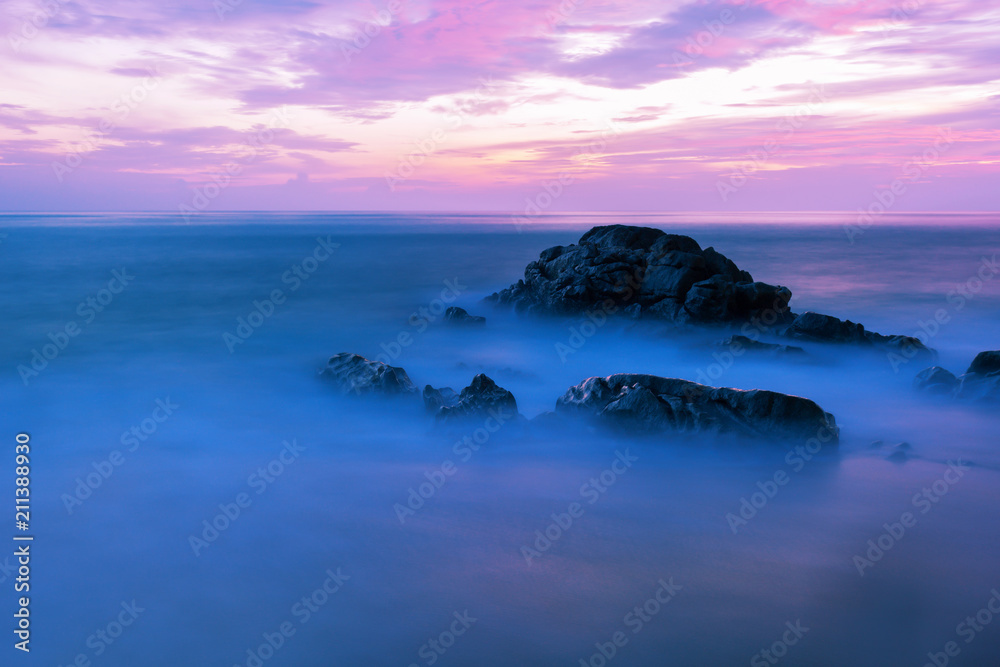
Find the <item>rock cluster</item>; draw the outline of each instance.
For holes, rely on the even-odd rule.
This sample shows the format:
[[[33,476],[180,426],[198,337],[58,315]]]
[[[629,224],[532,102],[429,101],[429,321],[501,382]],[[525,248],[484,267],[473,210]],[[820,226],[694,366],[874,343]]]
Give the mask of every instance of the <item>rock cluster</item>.
[[[981,401],[1000,401],[1000,351],[986,351],[978,354],[963,375],[957,377],[949,371],[941,367],[935,366],[923,370],[914,379],[914,388],[930,394],[952,396],[959,399]]]
[[[646,434],[685,433],[735,434],[781,441],[817,439],[822,443],[837,443],[839,431],[834,418],[809,399],[763,390],[742,390],[712,387],[684,380],[640,374],[617,374],[605,378],[593,377],[571,388],[556,401],[556,413],[544,413],[531,423],[541,426],[562,422],[566,418],[592,420],[625,432]],[[461,392],[426,385],[422,393],[424,404],[437,423],[449,426],[494,419],[498,425],[525,420],[518,412],[515,396],[484,374],[478,374]],[[333,356],[321,375],[326,379],[333,380],[342,393],[381,394],[412,394],[415,390],[405,371],[355,354],[344,353]]]

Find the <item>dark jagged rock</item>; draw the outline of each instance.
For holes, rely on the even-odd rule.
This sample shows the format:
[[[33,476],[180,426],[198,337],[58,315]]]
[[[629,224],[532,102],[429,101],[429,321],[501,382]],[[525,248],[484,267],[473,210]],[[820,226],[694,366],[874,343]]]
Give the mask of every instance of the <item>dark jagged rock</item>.
[[[822,342],[849,343],[871,343],[870,339],[866,336],[867,332],[863,325],[848,321],[841,320],[832,316],[811,312],[806,312],[797,316],[786,330],[785,335],[794,339]]]
[[[918,374],[914,380],[914,388],[925,392],[936,394],[948,394],[954,392],[959,383],[955,375],[941,367],[935,366],[923,370]]]
[[[798,356],[805,355],[806,351],[800,347],[781,344],[769,343],[755,340],[743,335],[734,335],[717,342],[716,345],[729,348],[733,350],[749,351],[774,355],[791,355]]]
[[[914,384],[916,389],[929,393],[941,395],[946,394],[964,400],[995,402],[1000,400],[1000,351],[986,351],[978,354],[963,376],[956,377],[948,371],[939,367],[926,368],[915,377]]]
[[[471,315],[463,308],[452,306],[447,309],[444,314],[445,321],[451,324],[460,325],[480,325],[485,324],[487,318],[480,316],[475,316]]]
[[[728,433],[787,441],[798,441],[815,438],[832,443],[838,442],[839,432],[834,417],[809,399],[763,390],[741,390],[711,387],[684,380],[641,374],[618,374],[605,377],[592,377],[571,388],[557,401],[556,410],[558,414],[584,416],[616,429],[634,433],[655,434],[672,432],[685,433]]]
[[[970,365],[965,374],[958,378],[959,383],[955,393],[958,398],[969,400],[1000,401],[1000,351],[986,351],[978,354]]]
[[[1000,372],[1000,351],[985,351],[978,354],[968,368],[966,374],[976,373],[982,375],[989,375],[995,373]]]
[[[596,226],[584,234],[576,245],[549,247],[525,268],[523,280],[487,297],[488,301],[528,314],[575,315],[596,310],[630,317],[684,323],[732,325],[746,322],[759,323],[797,339],[829,343],[835,342],[874,346],[899,353],[908,360],[921,354],[933,358],[935,353],[914,337],[887,336],[865,330],[862,325],[815,313],[796,315],[789,310],[790,289],[753,280],[752,276],[713,248],[702,249],[694,239],[651,228],[622,225]]]
[[[485,374],[477,374],[469,385],[463,389],[456,399],[447,404],[442,404],[436,411],[435,416],[438,421],[448,423],[459,421],[482,420],[492,417],[501,423],[519,418],[516,401],[511,392],[499,386]],[[436,390],[428,386],[424,391],[425,403],[430,408],[427,398],[430,393],[432,401],[444,396],[444,390]]]
[[[423,390],[422,395],[426,409],[432,413],[437,413],[440,408],[453,406],[459,401],[459,394],[449,387],[444,387],[440,389],[435,389],[430,385],[426,385]]]
[[[331,357],[326,368],[320,373],[321,377],[335,385],[342,394],[371,394],[375,393],[386,394],[408,394],[416,392],[416,388],[404,369],[387,365],[378,361],[369,360],[357,354],[347,353],[340,353]]]
[[[784,332],[785,336],[798,340],[831,343],[839,343],[878,347],[896,352],[909,359],[919,355],[930,358],[936,358],[936,353],[914,337],[898,335],[888,336],[866,330],[863,325],[847,320],[841,320],[833,316],[812,312],[806,312],[796,316],[792,322]]]
[[[486,298],[500,305],[513,307],[518,312],[561,315],[577,314],[596,308],[611,312],[628,308],[627,314],[675,322],[723,323],[748,321],[765,310],[775,310],[779,320],[785,316],[791,293],[787,288],[754,281],[750,274],[741,270],[730,260],[712,248],[702,249],[694,239],[650,228],[621,225],[595,227],[582,236],[578,244],[548,248],[526,267],[524,280]]]

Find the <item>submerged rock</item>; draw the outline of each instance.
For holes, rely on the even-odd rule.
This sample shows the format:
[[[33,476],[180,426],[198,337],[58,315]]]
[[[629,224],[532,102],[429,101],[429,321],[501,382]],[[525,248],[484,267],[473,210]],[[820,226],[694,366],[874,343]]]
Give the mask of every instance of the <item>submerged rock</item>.
[[[733,433],[745,436],[798,441],[817,437],[822,442],[838,443],[839,431],[833,416],[809,399],[763,390],[742,390],[711,387],[684,380],[641,374],[618,374],[605,377],[592,377],[571,388],[557,401],[556,410],[558,414],[582,416],[623,431],[648,434],[673,433]]]
[[[452,306],[447,309],[444,314],[444,320],[450,324],[461,325],[480,325],[485,324],[487,318],[480,316],[475,316],[471,315],[463,308]]]
[[[891,451],[886,458],[891,461],[898,462],[904,462],[908,460],[912,457],[911,452],[912,448],[910,444],[904,441],[894,445]]]
[[[941,367],[935,366],[923,370],[916,377],[913,384],[915,389],[937,394],[945,394],[952,393],[957,387],[959,383],[955,375]]]
[[[343,395],[352,393],[361,394],[408,394],[416,392],[416,388],[404,369],[387,365],[381,362],[367,359],[358,354],[346,353],[339,353],[330,358],[326,367],[320,374],[322,378],[333,383]]]
[[[772,355],[805,355],[806,351],[801,347],[782,344],[769,343],[755,340],[743,335],[734,335],[716,343],[717,346],[729,348],[734,351],[748,351],[771,354]]]
[[[978,400],[991,402],[1000,401],[1000,351],[986,351],[978,354],[970,365],[965,374],[956,378],[953,374],[941,367],[932,367],[922,370],[914,379],[914,387],[922,392],[939,395],[947,395],[964,400]]]
[[[439,422],[450,422],[474,420],[485,420],[491,417],[501,423],[518,418],[516,400],[511,392],[499,386],[485,374],[477,374],[471,383],[456,396],[454,391],[449,388],[438,390],[428,386],[424,390],[425,405],[429,408],[436,402],[441,401],[441,405],[436,409],[435,416]]]
[[[449,387],[444,387],[440,389],[435,389],[430,385],[426,385],[423,390],[422,395],[426,409],[432,413],[437,413],[440,408],[453,406],[459,401],[459,394]]]
[[[752,276],[712,248],[702,249],[694,239],[650,228],[622,225],[596,226],[582,236],[578,244],[548,248],[526,267],[523,280],[486,298],[500,305],[512,307],[519,312],[560,315],[577,314],[597,308],[609,314],[622,310],[628,316],[683,322],[718,323],[748,321],[764,311],[774,311],[778,320],[785,316],[791,292],[786,288],[753,281]]]
[[[830,343],[852,344],[866,346],[875,346],[896,352],[908,358],[920,355],[933,358],[937,355],[915,337],[897,335],[889,336],[866,330],[863,325],[828,315],[812,312],[806,312],[796,316],[792,322],[784,332],[785,336],[794,339]]]

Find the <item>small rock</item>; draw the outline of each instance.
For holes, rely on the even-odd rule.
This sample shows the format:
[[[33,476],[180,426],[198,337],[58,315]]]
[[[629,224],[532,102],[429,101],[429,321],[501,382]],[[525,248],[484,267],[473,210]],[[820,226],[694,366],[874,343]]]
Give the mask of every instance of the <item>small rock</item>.
[[[955,391],[959,383],[954,374],[941,367],[934,366],[923,370],[916,376],[913,382],[914,388],[918,390],[933,394],[950,394]]]
[[[475,420],[485,420],[491,417],[498,421],[514,420],[519,417],[515,398],[511,392],[499,386],[485,374],[478,374],[473,379],[469,386],[463,389],[455,402],[451,405],[443,405],[436,411],[436,419],[440,422],[449,422]]]
[[[487,318],[480,316],[475,316],[471,315],[463,308],[452,306],[447,309],[444,314],[445,321],[451,324],[460,325],[480,325],[485,324]]]
[[[744,350],[769,353],[775,355],[805,355],[806,351],[802,347],[770,343],[754,340],[746,336],[740,335],[734,335],[717,342],[716,345],[723,347],[728,347],[734,350]]]
[[[891,452],[887,457],[888,460],[899,462],[908,460],[911,456],[910,454],[911,446],[908,442],[902,442],[897,444],[893,447]]]

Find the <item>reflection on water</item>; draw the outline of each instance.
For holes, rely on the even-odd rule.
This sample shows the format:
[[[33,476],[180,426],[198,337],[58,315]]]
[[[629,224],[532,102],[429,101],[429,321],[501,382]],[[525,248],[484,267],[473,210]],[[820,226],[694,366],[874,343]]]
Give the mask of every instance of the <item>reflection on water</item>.
[[[968,644],[955,627],[985,606],[998,582],[997,423],[993,412],[913,395],[909,387],[918,363],[894,372],[884,356],[813,346],[808,362],[720,356],[712,331],[680,335],[610,322],[562,360],[555,346],[569,339],[573,322],[520,320],[477,303],[485,295],[514,281],[543,247],[578,239],[579,227],[508,232],[488,225],[506,220],[477,217],[478,227],[407,231],[396,216],[371,233],[312,218],[282,216],[277,225],[157,226],[10,226],[2,246],[5,433],[30,428],[35,446],[35,664],[69,664],[82,652],[97,665],[252,665],[264,655],[266,665],[510,665],[596,664],[618,631],[625,633],[609,665],[741,665],[782,639],[788,622],[808,628],[782,661],[794,665],[921,665],[952,640],[962,647],[952,664],[983,665],[997,655],[1000,633],[988,626]],[[566,387],[592,375],[637,371],[694,379],[709,371],[718,384],[807,395],[835,414],[843,432],[840,449],[789,460],[783,447],[697,441],[668,444],[585,435],[528,437],[500,431],[470,455],[431,430],[421,405],[339,400],[315,377],[326,356],[343,350],[390,358],[418,383],[461,387],[482,370],[513,392],[527,417],[549,410]],[[884,333],[913,333],[941,307],[951,316],[930,341],[950,370],[963,371],[976,351],[995,349],[1000,288],[990,281],[958,310],[946,296],[1000,246],[1000,235],[986,228],[873,227],[852,246],[839,226],[714,227],[702,220],[681,230],[727,254],[758,279],[790,286],[794,306],[849,317]],[[445,288],[460,292],[457,303],[490,319],[483,329],[460,331],[440,327],[434,302]],[[17,370],[71,321],[81,328],[25,387]],[[230,353],[223,338],[277,288],[287,297]],[[341,246],[294,290],[283,278],[328,235]],[[916,521],[860,576],[856,562],[907,511]],[[106,286],[116,269],[136,278],[90,319],[77,309]],[[601,493],[580,493],[625,450],[635,463]],[[933,503],[918,500],[959,459],[971,467]],[[98,638],[132,600],[144,610],[118,637]],[[424,482],[437,486],[402,523],[396,510]],[[642,607],[670,579],[681,588],[653,615]],[[86,481],[117,449],[122,461],[94,486]],[[570,524],[542,535],[573,503],[583,508]],[[905,462],[886,458],[901,440],[913,446]],[[288,441],[302,450],[277,467]],[[570,222],[587,225],[615,221],[590,217]],[[477,619],[456,627],[456,612]],[[446,461],[454,474],[435,476]]]

